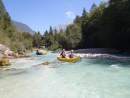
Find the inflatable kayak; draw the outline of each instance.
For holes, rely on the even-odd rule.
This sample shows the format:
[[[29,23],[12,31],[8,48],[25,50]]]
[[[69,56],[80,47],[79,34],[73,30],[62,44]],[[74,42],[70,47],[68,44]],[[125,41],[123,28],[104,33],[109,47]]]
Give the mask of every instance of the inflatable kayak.
[[[73,62],[73,63],[77,61],[79,58],[79,56],[75,56],[74,58],[64,58],[58,57],[56,58],[60,61],[69,62]]]

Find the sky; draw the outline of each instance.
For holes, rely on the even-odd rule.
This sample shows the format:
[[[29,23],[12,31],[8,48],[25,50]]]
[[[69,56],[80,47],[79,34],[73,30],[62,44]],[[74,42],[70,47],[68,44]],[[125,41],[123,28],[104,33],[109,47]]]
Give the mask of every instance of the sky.
[[[95,3],[98,7],[101,2],[106,2],[109,0],[3,0],[4,5],[12,20],[14,20],[23,23],[27,25],[33,30],[37,32],[39,31],[42,35],[47,29],[48,31],[51,25],[52,28],[58,25],[64,24],[68,22],[71,23],[73,23],[74,20],[76,15],[81,16],[83,12],[84,7],[88,13],[93,3]]]

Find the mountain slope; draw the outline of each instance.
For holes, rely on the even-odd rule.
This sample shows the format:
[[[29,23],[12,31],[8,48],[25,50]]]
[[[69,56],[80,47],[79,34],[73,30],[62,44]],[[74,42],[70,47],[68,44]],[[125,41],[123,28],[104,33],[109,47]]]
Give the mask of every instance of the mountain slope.
[[[67,26],[72,23],[68,23],[67,21],[67,23],[55,26],[53,29],[54,31],[56,29],[59,33],[62,28],[63,31],[66,30]]]
[[[12,22],[16,27],[17,30],[21,32],[29,32],[30,34],[34,34],[37,33],[30,28],[30,27],[23,23],[12,20]]]

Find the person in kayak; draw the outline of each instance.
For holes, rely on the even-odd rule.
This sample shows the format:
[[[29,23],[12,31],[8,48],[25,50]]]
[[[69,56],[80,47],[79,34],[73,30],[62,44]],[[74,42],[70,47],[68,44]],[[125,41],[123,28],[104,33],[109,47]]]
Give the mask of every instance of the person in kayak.
[[[63,58],[67,57],[66,56],[65,49],[63,49],[62,53],[59,55]]]
[[[69,58],[74,58],[74,53],[72,49],[69,55]]]

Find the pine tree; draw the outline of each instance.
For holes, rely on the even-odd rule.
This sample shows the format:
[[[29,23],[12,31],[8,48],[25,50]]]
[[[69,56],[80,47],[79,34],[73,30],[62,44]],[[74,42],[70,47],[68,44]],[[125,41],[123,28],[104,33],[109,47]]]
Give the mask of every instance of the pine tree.
[[[93,3],[91,7],[90,12],[96,9],[97,7],[95,3]]]
[[[0,0],[0,30],[3,30],[4,22],[4,17],[5,11],[6,13],[5,7],[2,1],[3,0]]]
[[[83,9],[82,18],[83,20],[87,18],[86,17],[87,13],[85,8]]]
[[[53,35],[53,31],[51,25],[50,27],[49,34],[52,35]]]
[[[45,37],[49,35],[48,31],[46,30],[44,33],[44,35]]]

